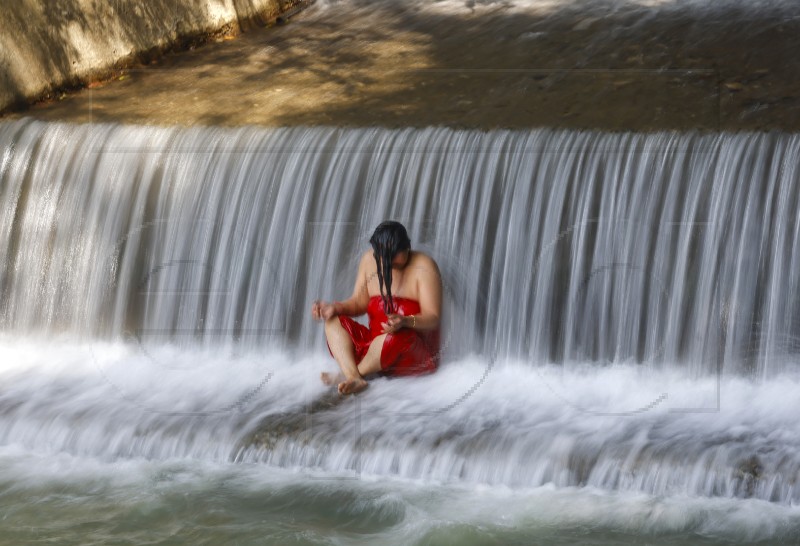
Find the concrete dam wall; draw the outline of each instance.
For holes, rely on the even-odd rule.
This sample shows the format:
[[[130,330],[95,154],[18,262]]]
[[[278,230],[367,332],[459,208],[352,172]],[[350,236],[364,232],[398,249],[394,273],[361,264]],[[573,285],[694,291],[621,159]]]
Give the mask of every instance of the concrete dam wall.
[[[161,51],[212,35],[231,33],[252,25],[262,25],[274,20],[280,13],[298,2],[290,0],[139,0],[16,0],[0,4],[0,113],[46,97],[56,89],[77,86],[108,75],[112,68],[135,60],[139,55]]]

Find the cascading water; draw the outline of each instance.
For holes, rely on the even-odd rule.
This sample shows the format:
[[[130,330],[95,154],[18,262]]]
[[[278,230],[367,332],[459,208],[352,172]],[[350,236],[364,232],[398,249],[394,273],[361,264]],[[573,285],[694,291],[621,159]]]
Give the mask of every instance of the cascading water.
[[[421,479],[434,483],[567,488],[574,486],[651,494],[760,499],[790,504],[800,500],[800,429],[796,423],[800,316],[800,137],[780,134],[709,135],[691,134],[618,135],[545,130],[480,132],[443,129],[167,129],[106,125],[80,126],[24,121],[0,125],[0,256],[4,265],[0,279],[1,357],[0,440],[31,453],[63,453],[115,462],[131,459],[253,463],[337,474]],[[406,223],[414,245],[437,258],[445,286],[444,364],[438,374],[423,378],[375,381],[365,395],[339,400],[318,383],[317,372],[330,366],[320,326],[310,319],[310,303],[315,297],[342,298],[352,290],[354,269],[375,224],[389,217]]]
[[[252,347],[279,340],[305,347],[319,345],[322,331],[307,318],[311,299],[348,292],[354,265],[373,227],[385,217],[406,221],[417,246],[431,252],[441,264],[449,303],[449,348],[542,361],[580,361],[666,363],[706,374],[723,369],[769,377],[800,353],[800,191],[800,138],[775,135],[708,136],[667,134],[641,136],[542,131],[481,133],[437,129],[414,131],[314,129],[171,130],[99,126],[77,127],[23,123],[4,126],[2,248],[4,262],[2,324],[7,331],[62,331],[113,338],[126,333],[175,340],[184,337],[211,344],[234,341]]]

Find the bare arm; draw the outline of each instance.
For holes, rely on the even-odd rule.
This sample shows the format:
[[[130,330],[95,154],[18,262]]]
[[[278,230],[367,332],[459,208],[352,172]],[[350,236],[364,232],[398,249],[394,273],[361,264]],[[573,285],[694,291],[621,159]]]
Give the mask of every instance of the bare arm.
[[[432,330],[438,328],[440,323],[442,298],[442,285],[441,276],[436,262],[432,259],[426,256],[420,267],[418,278],[419,300],[421,312],[411,321],[414,329],[421,330]]]
[[[352,296],[348,299],[340,302],[334,302],[335,311],[337,315],[354,316],[359,316],[366,312],[369,301],[367,286],[367,272],[370,260],[374,260],[371,252],[366,252],[362,257],[359,266]]]
[[[369,260],[374,260],[371,252],[367,252],[362,256],[358,270],[353,295],[345,301],[329,303],[317,300],[312,305],[312,317],[317,320],[326,320],[338,315],[351,316],[359,316],[366,312],[369,300],[367,288],[367,273],[369,264]]]

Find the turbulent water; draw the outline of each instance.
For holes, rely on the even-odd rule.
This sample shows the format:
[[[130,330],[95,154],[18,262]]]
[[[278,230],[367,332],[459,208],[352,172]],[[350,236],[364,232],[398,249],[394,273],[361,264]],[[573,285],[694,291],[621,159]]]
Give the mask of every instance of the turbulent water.
[[[800,326],[800,137],[778,134],[706,135],[684,134],[616,135],[586,132],[341,129],[166,129],[107,125],[77,126],[24,121],[0,125],[0,322],[0,500],[12,508],[0,528],[12,543],[56,536],[63,543],[206,542],[575,543],[641,543],[797,542],[800,536],[800,436],[797,368]],[[353,272],[374,225],[388,217],[405,222],[415,245],[437,258],[445,286],[444,362],[437,375],[375,382],[361,396],[339,399],[318,382],[319,371],[334,369],[309,310],[313,298],[342,298],[352,290]]]
[[[434,377],[374,381],[366,394],[317,408],[328,392],[316,379],[318,371],[332,366],[325,355],[261,351],[235,354],[221,350],[151,347],[146,351],[132,343],[5,338],[1,342],[0,500],[7,515],[0,525],[10,545],[52,536],[65,544],[167,542],[212,544],[242,542],[439,544],[534,543],[652,544],[795,543],[800,535],[800,514],[796,506],[800,429],[797,424],[799,376],[785,376],[757,384],[742,378],[689,380],[679,372],[651,372],[625,364],[566,373],[561,367],[506,361],[487,369],[487,360],[478,357],[446,362]],[[268,431],[257,448],[247,448],[243,441],[258,428]]]

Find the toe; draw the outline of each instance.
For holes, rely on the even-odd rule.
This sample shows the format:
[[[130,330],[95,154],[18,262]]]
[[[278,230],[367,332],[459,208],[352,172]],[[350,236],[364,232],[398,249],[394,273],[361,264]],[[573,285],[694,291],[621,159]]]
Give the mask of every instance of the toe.
[[[347,380],[339,383],[338,388],[338,392],[341,394],[354,394],[362,391],[369,385],[366,381],[362,379],[355,379],[353,380]]]
[[[357,391],[358,385],[358,380],[346,380],[338,384],[338,390],[340,394],[351,394]]]

